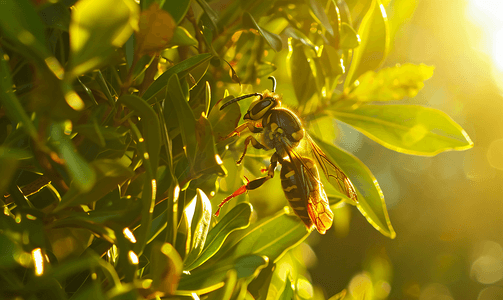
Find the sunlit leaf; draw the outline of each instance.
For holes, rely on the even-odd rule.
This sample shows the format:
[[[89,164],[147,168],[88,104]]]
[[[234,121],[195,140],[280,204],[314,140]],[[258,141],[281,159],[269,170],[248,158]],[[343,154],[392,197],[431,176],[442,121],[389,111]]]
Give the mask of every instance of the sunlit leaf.
[[[147,101],[167,86],[168,81],[172,75],[180,73],[178,77],[182,77],[186,75],[188,71],[192,70],[195,67],[205,62],[209,61],[213,54],[207,53],[197,55],[193,56],[175,65],[169,69],[160,76],[150,85],[146,91],[141,97]]]
[[[285,283],[283,291],[279,297],[278,300],[281,300],[294,299],[294,292],[291,281],[290,276],[287,276],[284,285]]]
[[[396,151],[410,154],[432,156],[444,151],[453,150],[464,150],[472,147],[473,143],[465,131],[447,115],[441,111],[431,108],[414,105],[364,105],[357,109],[350,111],[331,111],[330,113],[339,120],[348,124],[359,130],[372,139],[386,147]]]
[[[360,38],[359,36],[349,24],[343,22],[341,27],[340,34],[340,38],[339,47],[342,49],[352,49],[358,47],[360,44]]]
[[[410,64],[405,64],[383,69],[378,72],[368,71],[358,78],[358,85],[350,93],[349,98],[359,101],[367,102],[368,101],[382,101],[399,100],[405,97],[415,97],[424,85],[423,81],[429,79],[433,74],[434,67],[422,64],[418,65]]]
[[[197,189],[197,194],[195,198],[196,205],[192,221],[191,229],[192,237],[191,249],[188,256],[187,255],[186,261],[193,260],[199,256],[204,247],[208,233],[210,225],[212,214],[212,209],[211,204],[208,198],[205,193],[201,189]]]
[[[71,72],[70,79],[92,70],[105,63],[108,58],[112,55],[115,49],[120,47],[127,41],[134,30],[138,30],[139,12],[139,6],[132,0],[102,0],[98,1],[90,0],[80,0],[75,4],[72,14],[69,32],[70,34],[70,45],[71,53],[69,65]]]
[[[264,219],[240,233],[241,238],[232,245],[227,246],[219,252],[219,257],[223,255],[226,259],[238,257],[242,255],[250,253],[269,257],[271,262],[276,262],[285,252],[299,244],[311,233],[299,218],[293,215],[287,215],[284,211],[273,217]]]
[[[350,86],[359,76],[369,70],[373,70],[380,66],[387,54],[390,42],[390,39],[386,12],[380,0],[372,0],[370,7],[363,19],[358,29],[358,33],[361,42],[359,46],[355,49],[349,70],[344,85],[345,88]]]
[[[311,10],[314,15],[325,29],[327,30],[329,34],[333,36],[334,35],[334,31],[327,15],[326,14],[324,9],[321,3],[317,0],[310,0],[309,3]]]
[[[229,212],[210,230],[206,239],[205,247],[204,247],[199,256],[194,262],[187,264],[184,269],[191,270],[201,265],[215,254],[220,248],[230,233],[236,230],[243,229],[249,226],[252,209],[251,205],[248,203],[241,203],[237,205]]]
[[[314,50],[316,49],[316,46],[314,44],[304,33],[297,29],[293,27],[288,27],[285,31],[284,33],[288,36],[293,38],[299,41],[305,45],[309,47]]]
[[[328,144],[313,136],[313,138],[319,146],[323,149],[327,156],[341,168],[351,181],[356,189],[358,200],[357,206],[360,211],[366,218],[369,223],[386,236],[393,238],[397,235],[391,226],[382,191],[376,179],[366,165],[357,158],[351,154],[338,148]]]
[[[268,257],[251,254],[239,257],[228,263],[220,264],[210,268],[198,269],[193,270],[190,274],[183,274],[179,286],[179,290],[194,291],[201,293],[209,292],[220,288],[223,284],[228,271],[232,269],[236,270],[237,275],[237,279],[254,277],[262,268],[266,267],[269,261]]]
[[[169,46],[195,46],[198,44],[197,40],[193,37],[191,35],[186,29],[180,26],[177,26],[175,30],[172,38],[169,44]]]
[[[154,3],[146,10],[141,12],[139,24],[139,31],[136,37],[137,46],[135,55],[139,57],[143,54],[162,50],[167,47],[173,36],[175,31],[176,24],[171,15],[167,12],[159,7],[159,3]]]
[[[258,31],[266,40],[269,45],[277,52],[281,51],[282,47],[282,42],[280,37],[276,34],[270,32],[260,27],[251,14],[247,12],[245,12],[243,16],[243,23],[245,28],[252,28],[258,30]]]

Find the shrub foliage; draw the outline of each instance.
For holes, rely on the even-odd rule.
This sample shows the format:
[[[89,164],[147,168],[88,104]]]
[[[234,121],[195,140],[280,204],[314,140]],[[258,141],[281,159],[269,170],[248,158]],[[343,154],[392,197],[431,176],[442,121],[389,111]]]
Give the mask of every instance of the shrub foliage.
[[[348,200],[328,183],[324,185],[334,211],[346,204],[355,205],[372,226],[388,237],[396,236],[387,213],[383,194],[370,170],[356,157],[334,145],[333,119],[349,124],[383,146],[403,153],[431,156],[446,150],[463,150],[473,145],[463,129],[443,112],[422,106],[396,104],[399,99],[414,97],[433,74],[433,66],[406,64],[380,69],[390,46],[390,34],[385,10],[381,0],[354,1],[334,0],[255,1],[157,0],[70,0],[50,1],[8,0],[0,2],[0,194],[4,213],[0,215],[0,292],[2,298],[47,299],[148,299],[164,297],[220,299],[308,299],[310,291],[304,267],[276,268],[278,262],[311,233],[300,220],[285,210],[272,215],[254,211],[243,195],[230,202],[216,218],[213,213],[219,202],[243,184],[243,175],[260,176],[260,166],[272,154],[259,152],[245,159],[244,167],[236,167],[235,160],[242,151],[244,136],[227,137],[239,123],[249,101],[220,110],[220,105],[272,74],[280,78],[278,91],[289,95],[285,102],[298,112],[307,130],[331,160],[345,172],[356,187],[359,203]]]

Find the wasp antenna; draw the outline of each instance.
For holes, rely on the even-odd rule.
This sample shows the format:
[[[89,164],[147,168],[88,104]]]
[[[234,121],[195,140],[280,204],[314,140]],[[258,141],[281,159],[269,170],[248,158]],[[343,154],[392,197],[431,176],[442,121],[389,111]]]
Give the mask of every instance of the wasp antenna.
[[[238,97],[231,100],[227,102],[221,106],[220,110],[224,109],[226,107],[231,104],[244,99],[255,96],[260,96],[262,99],[262,94],[258,93],[251,93],[253,94],[249,94]]]
[[[274,76],[269,76],[268,79],[271,79],[273,84],[272,92],[274,93],[276,89],[276,80]]]

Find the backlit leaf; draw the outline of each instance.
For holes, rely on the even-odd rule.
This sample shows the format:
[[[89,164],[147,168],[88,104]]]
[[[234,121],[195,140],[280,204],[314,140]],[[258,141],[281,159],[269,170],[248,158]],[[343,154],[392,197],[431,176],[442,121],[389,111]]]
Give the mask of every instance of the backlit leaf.
[[[241,203],[237,205],[229,212],[210,230],[206,239],[205,246],[197,259],[193,262],[187,265],[184,269],[189,271],[201,265],[215,254],[220,248],[230,233],[236,230],[245,228],[249,225],[252,209],[251,205],[248,203]]]
[[[370,7],[363,19],[358,29],[358,34],[360,38],[360,45],[355,49],[349,70],[344,85],[345,88],[350,86],[359,76],[369,70],[375,69],[379,67],[387,55],[390,41],[387,16],[384,7],[381,3],[381,0],[372,0]]]
[[[372,174],[366,165],[361,162],[358,158],[349,153],[322,141],[315,136],[311,136],[323,150],[327,156],[341,168],[351,181],[356,189],[358,200],[357,206],[360,211],[366,218],[369,223],[387,237],[394,238],[396,235],[391,225],[385,203],[383,194],[376,179]]]
[[[410,64],[406,64],[382,69],[378,72],[368,71],[358,78],[358,85],[349,93],[349,98],[358,101],[381,101],[400,100],[406,97],[414,98],[424,85],[423,81],[429,79],[433,74],[434,67],[422,64],[418,65]]]
[[[354,127],[372,139],[386,147],[395,151],[410,154],[418,155],[433,156],[441,152],[452,150],[465,150],[472,147],[473,143],[465,131],[447,115],[441,111],[431,108],[414,105],[364,105],[357,109],[350,111],[331,111],[330,113],[339,120],[348,124]]]
[[[134,30],[138,30],[139,12],[139,6],[132,0],[81,0],[76,3],[72,12],[70,27],[69,31],[70,35],[70,45],[71,53],[69,65],[71,72],[71,79],[96,68],[105,63],[108,58],[112,55],[115,49],[121,47],[129,38]]]
[[[278,35],[268,31],[259,26],[258,24],[250,13],[246,12],[245,12],[243,16],[243,23],[245,28],[252,28],[258,30],[258,31],[266,40],[269,45],[277,52],[281,51],[282,47],[282,43],[281,39]]]

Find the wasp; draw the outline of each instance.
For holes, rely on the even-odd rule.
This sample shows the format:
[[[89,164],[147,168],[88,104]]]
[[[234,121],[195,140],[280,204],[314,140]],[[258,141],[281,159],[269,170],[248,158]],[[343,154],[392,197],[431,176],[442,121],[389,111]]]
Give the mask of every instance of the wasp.
[[[332,225],[334,215],[330,208],[328,199],[319,175],[318,167],[322,170],[329,181],[336,182],[338,190],[357,203],[357,195],[353,185],[348,177],[334,164],[305,131],[299,118],[293,111],[281,106],[281,97],[275,93],[276,81],[271,75],[273,86],[272,91],[266,90],[262,93],[254,93],[241,96],[233,99],[221,106],[221,110],[233,103],[251,97],[260,97],[252,102],[243,118],[245,123],[237,127],[227,137],[235,135],[247,130],[257,134],[257,138],[252,135],[246,137],[244,150],[236,164],[241,163],[250,144],[256,149],[269,150],[275,150],[270,159],[270,164],[266,171],[268,175],[247,182],[220,203],[216,215],[218,216],[221,207],[231,199],[248,191],[258,188],[274,176],[277,165],[281,165],[280,177],[282,188],[289,203],[294,212],[303,222],[309,230],[316,228],[319,233],[324,234]],[[305,141],[306,147],[300,143]]]

